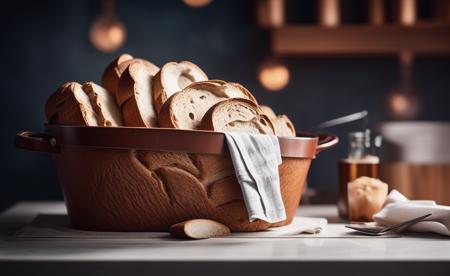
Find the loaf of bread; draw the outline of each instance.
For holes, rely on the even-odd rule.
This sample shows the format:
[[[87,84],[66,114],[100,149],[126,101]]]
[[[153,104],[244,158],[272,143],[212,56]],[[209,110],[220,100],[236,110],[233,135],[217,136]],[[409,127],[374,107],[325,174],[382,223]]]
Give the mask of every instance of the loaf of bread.
[[[206,239],[216,237],[222,237],[230,235],[230,229],[225,225],[216,221],[208,219],[193,219],[187,221],[181,222],[171,226],[169,230],[172,235],[179,238],[200,239]]]
[[[388,191],[388,185],[380,180],[379,179],[362,176],[356,179],[348,184],[348,194],[349,216],[349,221],[372,221],[372,216],[379,211],[380,211],[387,197]]]
[[[159,114],[159,123],[160,127],[190,129],[199,129],[204,114],[215,104],[221,101],[231,98],[255,99],[248,91],[239,85],[231,83],[222,83],[219,81],[204,81],[194,83],[185,88],[181,91],[174,94],[165,102]]]
[[[152,88],[153,104],[157,113],[161,110],[163,103],[173,94],[180,91],[189,85],[194,82],[204,81],[208,80],[207,75],[196,65],[188,61],[181,61],[180,63],[172,62],[167,62],[154,77],[152,83]]]
[[[243,132],[259,134],[269,134],[273,135],[275,131],[272,123],[262,111],[257,104],[250,100],[239,98],[233,98],[219,102],[210,108],[203,118],[201,124],[200,129],[227,132]]]

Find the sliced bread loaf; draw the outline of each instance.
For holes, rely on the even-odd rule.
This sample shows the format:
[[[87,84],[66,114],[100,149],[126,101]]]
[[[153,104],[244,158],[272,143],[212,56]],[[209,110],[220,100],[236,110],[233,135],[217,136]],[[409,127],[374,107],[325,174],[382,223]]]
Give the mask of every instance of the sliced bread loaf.
[[[152,96],[152,79],[155,73],[155,70],[153,70],[141,62],[133,62],[124,71],[119,81],[116,99],[121,109],[125,126],[150,127],[157,127],[157,116],[153,105]]]
[[[157,74],[156,74],[152,83],[153,101],[156,111],[159,112],[164,102],[173,94],[180,91],[192,83],[195,82],[208,80],[207,75],[196,65],[188,61],[181,61],[181,63],[171,62],[166,63]]]
[[[200,239],[204,239],[216,237],[222,237],[230,235],[230,229],[225,225],[216,221],[208,219],[193,219],[191,220],[185,221],[171,226],[169,232],[174,236],[180,238]]]
[[[252,101],[247,99],[234,98],[219,102],[209,109],[207,113],[204,116],[202,120],[200,129],[216,131],[231,132],[243,132],[259,134],[274,134],[275,132],[273,124],[267,116],[263,114],[259,106]]]
[[[227,83],[223,83],[223,81],[214,80],[212,81],[205,81],[193,83],[181,91],[174,94],[164,103],[159,115],[159,125],[162,127],[188,129],[197,129],[200,127],[201,121],[204,115],[210,108],[212,106],[219,102],[229,98],[240,98],[249,99],[251,94],[247,94],[241,87],[234,84]]]
[[[92,106],[95,112],[96,112],[98,124],[101,126],[123,126],[122,116],[120,110],[116,104],[114,96],[105,89],[98,85],[92,82],[86,82],[82,87],[85,92],[88,96],[90,100]]]

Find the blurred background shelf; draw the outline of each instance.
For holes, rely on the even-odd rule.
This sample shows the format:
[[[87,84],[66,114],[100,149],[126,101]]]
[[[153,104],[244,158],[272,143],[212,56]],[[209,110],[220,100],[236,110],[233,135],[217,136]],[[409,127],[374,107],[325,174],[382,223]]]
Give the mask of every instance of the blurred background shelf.
[[[450,26],[441,26],[426,25],[422,26],[405,27],[401,26],[380,26],[376,27],[368,26],[341,26],[333,28],[324,27],[302,26],[286,26],[273,29],[272,42],[272,48],[275,55],[307,55],[312,54],[321,55],[344,54],[397,54],[403,51],[412,51],[419,54],[450,54]]]

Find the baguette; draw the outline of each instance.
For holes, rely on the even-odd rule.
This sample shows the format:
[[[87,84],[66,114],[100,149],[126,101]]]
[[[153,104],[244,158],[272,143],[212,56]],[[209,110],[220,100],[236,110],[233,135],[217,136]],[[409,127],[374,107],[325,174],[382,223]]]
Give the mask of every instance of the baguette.
[[[220,81],[214,80],[212,81],[205,81],[193,83],[181,91],[174,94],[164,103],[158,117],[160,127],[187,129],[197,129],[200,127],[201,121],[204,115],[212,106],[221,101],[231,98],[255,99],[248,91],[244,91],[242,86],[229,83],[223,83]]]
[[[152,82],[153,99],[153,103],[157,112],[159,112],[164,102],[173,94],[180,91],[192,83],[195,82],[208,80],[207,75],[196,65],[188,61],[181,61],[180,63],[170,62],[166,63],[155,76]]]
[[[151,84],[155,71],[144,64],[140,62],[133,62],[124,71],[119,81],[117,92],[116,99],[121,109],[125,126],[150,127],[157,127],[157,116],[152,101],[152,86]]]
[[[200,239],[204,239],[216,237],[222,237],[230,235],[230,229],[225,225],[221,223],[208,219],[194,219],[175,224],[170,227],[170,233],[174,236],[180,238]]]
[[[235,98],[219,102],[209,109],[207,113],[204,116],[202,120],[200,129],[207,130],[229,132],[243,132],[259,134],[274,134],[275,132],[274,127],[271,121],[252,100]]]
[[[86,82],[82,87],[85,92],[88,96],[90,100],[94,110],[96,112],[98,124],[101,126],[114,126],[114,127],[123,125],[121,113],[115,101],[114,96],[110,94],[107,90],[92,82]]]

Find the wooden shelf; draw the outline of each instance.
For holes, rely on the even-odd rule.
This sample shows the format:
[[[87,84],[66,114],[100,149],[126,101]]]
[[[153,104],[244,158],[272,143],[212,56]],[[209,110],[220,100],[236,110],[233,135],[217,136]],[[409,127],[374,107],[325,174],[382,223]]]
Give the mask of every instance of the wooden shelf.
[[[321,55],[326,54],[397,54],[403,51],[412,51],[419,54],[450,54],[450,26],[444,26],[428,25],[411,27],[393,26],[343,26],[335,27],[299,26],[288,26],[290,25],[272,29],[272,47],[275,55],[313,55],[317,54]]]

